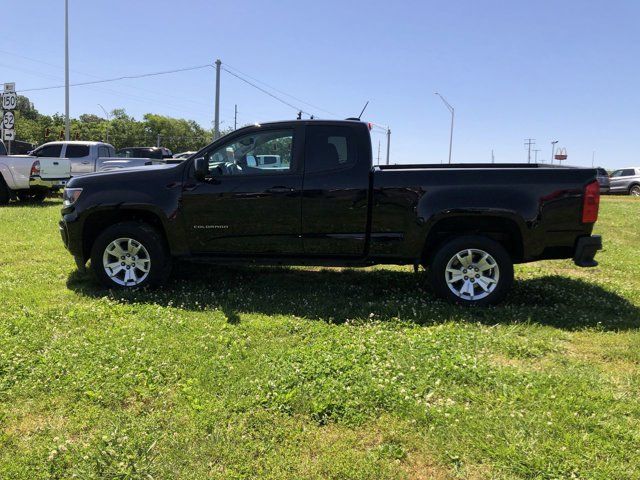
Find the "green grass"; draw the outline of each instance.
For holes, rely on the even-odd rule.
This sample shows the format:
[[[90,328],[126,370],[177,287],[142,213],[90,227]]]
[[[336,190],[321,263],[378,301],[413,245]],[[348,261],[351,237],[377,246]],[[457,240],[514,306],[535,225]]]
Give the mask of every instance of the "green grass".
[[[604,235],[605,246],[596,269],[578,269],[568,260],[517,266],[515,288],[504,305],[484,310],[453,307],[434,299],[420,275],[408,268],[330,269],[182,266],[164,290],[111,294],[97,289],[89,274],[78,274],[56,231],[60,205],[55,199],[41,207],[12,205],[0,211],[0,479],[67,478],[160,479],[241,478],[345,478],[368,479],[407,478],[640,478],[640,223],[640,200],[605,197],[597,230]]]

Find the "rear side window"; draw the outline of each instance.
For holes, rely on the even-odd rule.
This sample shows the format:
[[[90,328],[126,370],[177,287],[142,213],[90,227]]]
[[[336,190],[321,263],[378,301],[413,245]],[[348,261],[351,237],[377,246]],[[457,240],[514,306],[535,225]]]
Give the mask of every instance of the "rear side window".
[[[108,157],[110,156],[108,148],[104,146],[100,146],[98,149],[98,156],[101,157]]]
[[[38,157],[48,157],[59,158],[61,154],[62,144],[55,144],[51,145],[43,146],[34,153]]]
[[[610,175],[613,177],[635,176],[635,172],[634,169],[620,169],[622,170],[617,170]]]
[[[357,138],[352,129],[347,127],[331,126],[309,126],[306,133],[305,162],[305,172],[310,173],[319,172],[347,168],[355,164],[357,160]]]
[[[85,145],[67,145],[66,152],[65,154],[66,158],[78,158],[85,157],[89,156],[89,152],[90,150],[89,146]]]

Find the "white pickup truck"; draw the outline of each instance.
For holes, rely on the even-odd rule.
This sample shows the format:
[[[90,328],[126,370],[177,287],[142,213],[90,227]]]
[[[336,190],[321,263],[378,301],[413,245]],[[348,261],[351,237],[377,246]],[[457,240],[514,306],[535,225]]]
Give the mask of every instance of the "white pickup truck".
[[[0,205],[6,203],[12,198],[17,198],[21,200],[43,200],[48,192],[57,190],[65,185],[71,177],[96,172],[166,163],[166,161],[146,158],[134,158],[116,157],[114,147],[108,143],[88,141],[59,141],[46,143],[35,149],[28,155],[0,156],[0,171],[3,180],[0,180]]]
[[[51,190],[56,190],[65,184],[70,174],[70,161],[65,158],[51,159],[43,164],[34,155],[6,155],[6,150],[0,141],[0,205],[8,203],[13,197],[23,201],[42,201]],[[40,183],[32,183],[30,178],[41,178]]]

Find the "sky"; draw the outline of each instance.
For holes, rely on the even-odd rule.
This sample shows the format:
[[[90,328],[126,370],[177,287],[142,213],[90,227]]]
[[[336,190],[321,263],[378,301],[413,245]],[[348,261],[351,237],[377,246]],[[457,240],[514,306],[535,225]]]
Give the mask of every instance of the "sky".
[[[534,138],[538,161],[549,161],[552,139],[568,150],[567,164],[590,166],[595,154],[595,164],[609,168],[640,164],[636,143],[640,124],[640,4],[637,0],[581,1],[574,0],[500,1],[496,0],[436,1],[321,0],[317,2],[285,0],[258,1],[70,0],[70,75],[72,83],[212,64],[217,58],[227,67],[277,89],[270,92],[319,118],[344,118],[358,115],[366,101],[371,101],[362,119],[391,128],[391,163],[439,163],[448,160],[450,113],[434,92],[440,92],[455,109],[452,162],[490,162],[493,149],[496,162],[527,162],[525,138]],[[104,116],[99,104],[109,111],[121,107],[138,119],[148,112],[193,120],[210,129],[213,121],[215,70],[208,68],[138,79],[71,88],[70,116],[91,113]],[[23,0],[9,3],[2,11],[4,29],[0,30],[0,82],[16,82],[17,90],[62,85],[64,77],[64,0]],[[233,126],[234,104],[238,106],[238,124],[295,118],[297,111],[223,71],[221,81],[221,128]],[[64,112],[64,88],[25,92],[42,113]],[[386,144],[384,131],[376,129],[372,137],[375,158],[380,143],[384,162]]]

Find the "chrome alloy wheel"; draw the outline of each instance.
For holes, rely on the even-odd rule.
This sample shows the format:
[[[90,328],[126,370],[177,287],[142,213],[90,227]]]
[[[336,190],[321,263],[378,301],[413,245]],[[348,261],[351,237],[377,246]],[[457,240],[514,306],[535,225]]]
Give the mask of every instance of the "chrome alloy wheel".
[[[447,264],[445,272],[445,278],[448,288],[458,297],[462,299],[471,301],[483,299],[492,293],[498,285],[499,279],[499,268],[494,258],[488,253],[479,249],[466,249],[459,252],[451,258]]]
[[[119,238],[110,242],[105,249],[103,255],[103,267],[108,277],[117,284],[123,286],[136,286],[143,282],[149,274],[151,262],[150,256],[147,250],[142,244],[135,240],[130,238]]]

